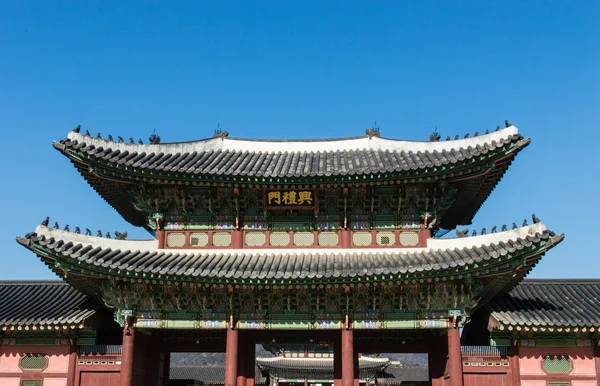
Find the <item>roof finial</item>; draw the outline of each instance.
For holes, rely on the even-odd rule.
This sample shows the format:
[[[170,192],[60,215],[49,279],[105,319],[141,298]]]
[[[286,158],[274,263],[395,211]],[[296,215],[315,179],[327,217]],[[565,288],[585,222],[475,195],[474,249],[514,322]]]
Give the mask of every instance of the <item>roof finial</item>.
[[[430,138],[430,142],[436,142],[440,141],[441,136],[438,132],[437,126],[436,125],[434,132],[431,134],[430,135],[429,140]]]
[[[511,126],[513,125],[507,120],[505,120],[505,127],[507,128]]]
[[[369,138],[376,137],[380,137],[380,130],[378,126],[376,121],[374,121],[374,124],[372,128],[367,128],[366,130],[366,134]]]
[[[161,140],[160,135],[159,137],[156,133],[156,129],[154,129],[153,133],[149,138],[150,143],[153,144],[159,144]]]
[[[81,125],[77,125],[77,127],[72,130],[72,131],[76,133],[80,133]]]
[[[227,130],[224,130],[220,129],[220,122],[218,122],[217,127],[214,132],[213,134],[213,138],[223,138],[228,137],[229,134]]]

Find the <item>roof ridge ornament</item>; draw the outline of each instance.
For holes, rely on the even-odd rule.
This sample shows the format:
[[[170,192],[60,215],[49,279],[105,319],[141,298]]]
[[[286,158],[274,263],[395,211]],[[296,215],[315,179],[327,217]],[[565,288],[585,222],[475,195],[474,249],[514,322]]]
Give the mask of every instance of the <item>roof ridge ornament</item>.
[[[161,138],[156,133],[156,129],[154,129],[153,133],[149,138],[150,144],[160,144]]]
[[[373,127],[371,128],[367,128],[366,130],[366,134],[369,138],[370,139],[373,137],[380,137],[380,129],[377,125],[377,123],[375,120]]]
[[[220,123],[218,123],[217,128],[215,130],[213,134],[213,138],[225,138],[229,136],[229,132],[227,130],[221,129],[220,128]]]
[[[441,136],[438,131],[437,126],[436,126],[433,133],[431,134],[430,135],[429,140],[430,138],[430,142],[439,142],[441,138]]]

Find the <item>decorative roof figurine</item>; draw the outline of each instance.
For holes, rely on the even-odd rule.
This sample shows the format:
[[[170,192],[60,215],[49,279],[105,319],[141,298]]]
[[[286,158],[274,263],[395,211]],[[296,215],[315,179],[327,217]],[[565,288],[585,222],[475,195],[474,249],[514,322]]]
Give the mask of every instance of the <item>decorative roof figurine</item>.
[[[161,138],[156,134],[156,130],[155,128],[153,133],[149,138],[150,144],[160,144]]]

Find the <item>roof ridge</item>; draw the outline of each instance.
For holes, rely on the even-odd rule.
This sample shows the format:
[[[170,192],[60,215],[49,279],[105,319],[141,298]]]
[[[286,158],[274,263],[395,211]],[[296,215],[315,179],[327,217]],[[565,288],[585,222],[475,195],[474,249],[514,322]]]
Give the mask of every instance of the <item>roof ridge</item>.
[[[518,285],[527,284],[531,285],[538,284],[565,283],[600,283],[600,278],[526,278]]]
[[[70,284],[62,280],[56,280],[46,279],[44,280],[0,280],[0,285],[34,285],[45,284],[62,285],[66,285],[70,286]]]

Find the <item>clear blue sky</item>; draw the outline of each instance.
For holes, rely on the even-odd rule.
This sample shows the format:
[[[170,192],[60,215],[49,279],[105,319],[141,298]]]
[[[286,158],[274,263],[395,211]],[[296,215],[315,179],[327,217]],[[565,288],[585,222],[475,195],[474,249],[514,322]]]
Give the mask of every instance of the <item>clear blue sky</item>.
[[[508,118],[533,142],[517,159],[469,228],[518,223],[535,212],[554,231],[567,233],[565,242],[543,258],[531,277],[595,277],[600,267],[597,239],[598,225],[600,86],[600,1],[437,1],[207,1],[171,2],[46,1],[7,0],[0,2],[0,125],[2,136],[0,235],[2,247],[0,279],[42,279],[55,277],[32,253],[17,245],[13,238],[31,231],[48,214],[52,221],[107,231],[126,230],[134,237],[147,238],[149,234],[126,223],[84,181],[66,159],[50,146],[78,124],[94,133],[147,139],[155,127],[165,143],[210,137],[218,122],[235,137],[272,138],[323,138],[361,135],[376,120],[384,137],[426,141],[436,125],[443,137],[494,128]]]

